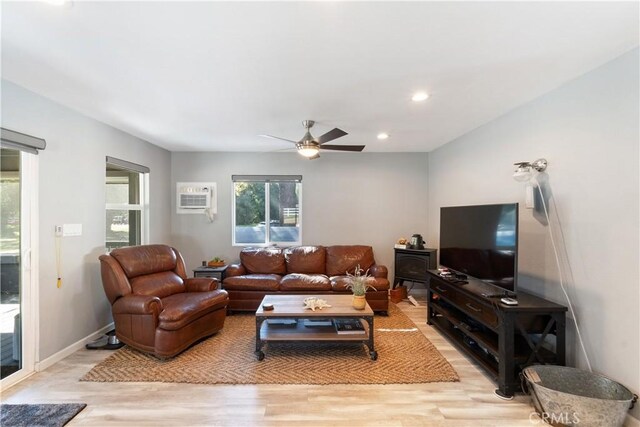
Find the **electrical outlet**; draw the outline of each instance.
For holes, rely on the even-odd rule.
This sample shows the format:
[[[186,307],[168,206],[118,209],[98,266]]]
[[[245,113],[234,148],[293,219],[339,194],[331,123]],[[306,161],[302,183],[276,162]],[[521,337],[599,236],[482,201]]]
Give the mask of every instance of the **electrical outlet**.
[[[63,226],[61,225],[56,225],[55,228],[55,237],[62,237],[63,235]]]

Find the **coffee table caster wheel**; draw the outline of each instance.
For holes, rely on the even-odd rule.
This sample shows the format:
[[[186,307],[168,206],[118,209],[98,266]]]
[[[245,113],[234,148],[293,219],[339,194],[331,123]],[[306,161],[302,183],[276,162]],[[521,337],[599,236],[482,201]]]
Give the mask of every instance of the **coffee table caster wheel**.
[[[370,353],[370,357],[373,361],[377,360],[378,356],[377,352],[375,351],[371,351]]]
[[[264,360],[265,356],[264,352],[262,351],[257,351],[256,353],[258,361],[260,361]]]

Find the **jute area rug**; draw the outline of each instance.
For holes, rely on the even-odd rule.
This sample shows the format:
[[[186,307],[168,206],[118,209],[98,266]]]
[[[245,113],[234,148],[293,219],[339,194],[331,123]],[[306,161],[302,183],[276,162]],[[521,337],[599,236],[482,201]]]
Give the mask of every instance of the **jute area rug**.
[[[361,344],[339,344],[269,343],[266,348],[266,358],[259,362],[255,355],[255,320],[252,314],[237,314],[227,317],[224,327],[220,332],[172,359],[163,361],[125,346],[90,370],[81,380],[100,382],[159,382],[209,384],[386,384],[452,382],[459,380],[457,373],[447,361],[399,308],[390,302],[388,317],[375,316],[375,347],[378,353],[378,361],[371,361],[365,346]]]

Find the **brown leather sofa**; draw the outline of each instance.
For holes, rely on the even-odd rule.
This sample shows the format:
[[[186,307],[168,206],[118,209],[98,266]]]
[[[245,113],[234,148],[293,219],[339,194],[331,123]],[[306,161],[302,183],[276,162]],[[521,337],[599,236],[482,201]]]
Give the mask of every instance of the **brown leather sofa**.
[[[151,353],[161,358],[172,357],[181,352],[197,341],[222,329],[225,320],[228,295],[226,291],[217,289],[218,283],[216,279],[204,278],[187,278],[184,261],[177,249],[164,245],[146,245],[115,249],[109,254],[100,256],[102,281],[107,298],[111,304],[117,339],[141,351]]]
[[[369,283],[376,290],[369,290],[366,295],[367,301],[374,311],[386,314],[388,310],[388,296],[389,282],[387,278],[388,272],[385,266],[376,264],[371,246],[349,245],[347,246],[304,246],[285,248],[244,248],[240,254],[240,264],[232,264],[226,270],[223,285],[229,294],[228,310],[239,311],[256,311],[265,295],[283,293],[327,294],[336,293],[350,293],[346,286],[350,282],[345,272],[353,273],[357,265],[365,270],[369,270]]]

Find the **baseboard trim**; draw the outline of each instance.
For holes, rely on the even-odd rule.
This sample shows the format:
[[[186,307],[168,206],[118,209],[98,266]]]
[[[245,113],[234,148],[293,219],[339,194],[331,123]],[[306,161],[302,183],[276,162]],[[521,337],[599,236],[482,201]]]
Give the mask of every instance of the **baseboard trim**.
[[[93,333],[83,338],[45,359],[35,363],[35,372],[39,372],[44,370],[67,357],[76,351],[83,348],[87,343],[95,340],[114,328],[114,324],[112,322]]]

